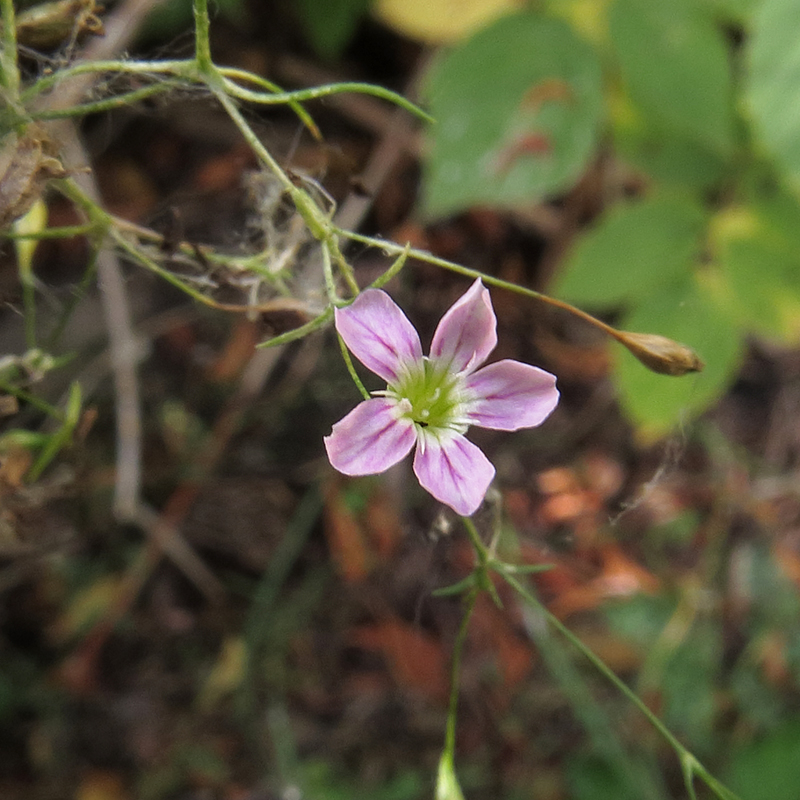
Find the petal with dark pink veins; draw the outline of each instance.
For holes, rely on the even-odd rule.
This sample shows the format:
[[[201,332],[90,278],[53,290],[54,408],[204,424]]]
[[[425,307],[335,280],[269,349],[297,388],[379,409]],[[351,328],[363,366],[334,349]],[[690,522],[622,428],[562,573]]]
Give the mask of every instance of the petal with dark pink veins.
[[[449,432],[442,434],[432,433],[423,428],[419,436],[419,441],[414,460],[414,471],[422,487],[432,495],[462,516],[469,516],[478,509],[495,474],[495,468],[479,448],[460,434]]]
[[[466,293],[450,307],[438,324],[433,339],[430,354],[431,358],[444,365],[453,373],[475,370],[483,363],[497,344],[496,321],[489,292],[478,278]]]
[[[539,368],[512,360],[504,360],[489,365],[466,377],[464,386],[468,393],[477,397],[470,405],[467,415],[471,424],[487,428],[510,431],[536,426],[542,423],[556,407],[559,399],[555,376]]]
[[[362,402],[334,426],[330,435],[323,439],[330,462],[334,468],[347,475],[364,475],[380,473],[402,460],[411,450],[416,440],[415,426],[409,419],[397,418],[396,402],[382,398],[376,398]]]
[[[362,292],[350,306],[335,309],[335,326],[348,348],[362,364],[385,380],[388,384],[393,384],[406,366],[421,361],[422,351],[418,333],[403,312],[385,292],[373,288]]]

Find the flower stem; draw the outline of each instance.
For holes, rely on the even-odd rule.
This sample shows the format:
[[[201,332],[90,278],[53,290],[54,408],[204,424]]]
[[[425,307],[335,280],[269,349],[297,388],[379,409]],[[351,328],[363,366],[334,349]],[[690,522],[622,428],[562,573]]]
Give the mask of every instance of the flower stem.
[[[503,577],[520,596],[546,618],[549,624],[563,636],[646,717],[651,724],[673,749],[680,759],[687,790],[693,795],[692,781],[694,776],[698,777],[722,800],[740,800],[738,796],[718,781],[678,740],[664,724],[630,688],[588,647],[574,634],[543,604],[515,578],[504,572]]]
[[[207,75],[213,73],[216,69],[211,57],[210,44],[210,22],[209,18],[207,0],[193,0],[193,9],[195,25],[195,62],[200,72]]]
[[[395,92],[375,85],[356,82],[342,82],[290,91],[279,91],[268,85],[263,87],[270,93],[255,92],[239,85],[230,80],[225,80],[225,89],[231,96],[258,104],[285,104],[289,102],[299,102],[327,97],[336,94],[351,92],[370,95],[388,101],[427,122],[434,122],[433,118],[417,106]],[[226,77],[230,76],[255,82],[254,76],[227,68],[222,68],[219,73]],[[258,82],[264,86],[263,80]]]
[[[459,680],[464,646],[471,616],[474,610],[479,591],[475,586],[468,594],[466,600],[466,608],[454,643],[451,667],[451,684],[445,735],[444,752],[450,759],[454,759],[458,700],[459,694]]]
[[[266,340],[256,345],[259,348],[266,348],[284,345],[300,339],[317,330],[327,324],[333,316],[333,308],[329,306],[322,313],[305,324],[281,334]]]
[[[12,105],[18,104],[20,79],[17,58],[17,32],[13,0],[1,0],[0,11],[3,28],[0,44],[0,80],[6,91],[5,101]]]
[[[0,379],[0,392],[15,396],[19,400],[30,405],[32,407],[58,421],[63,421],[65,415],[61,410],[42,399],[21,388]]]
[[[349,373],[352,379],[365,400],[371,399],[371,396],[368,391],[364,386],[357,374],[348,350],[342,337],[337,332],[337,336],[342,354],[344,360]]]
[[[33,113],[31,118],[43,120],[85,116],[89,114],[103,112],[124,106],[128,106],[175,87],[174,83],[164,81],[151,84],[132,91],[111,97],[63,109],[45,110]]]
[[[56,71],[41,78],[24,90],[21,95],[22,102],[27,103],[38,95],[71,78],[86,74],[101,74],[170,75],[194,83],[198,82],[197,69],[194,59],[156,61],[136,60],[121,61],[113,60],[83,62]]]
[[[440,758],[435,800],[463,800],[463,795],[457,780],[454,767],[457,715],[462,656],[470,619],[480,590],[475,584],[466,596],[466,608],[454,643],[450,677],[451,683],[443,751]]]
[[[409,250],[408,244],[403,252],[397,258],[388,269],[371,284],[369,288],[381,288],[385,285],[402,270],[406,262]]]
[[[409,256],[452,272],[474,278],[481,278],[484,283],[539,301],[578,317],[617,341],[645,366],[660,374],[678,376],[702,370],[704,365],[691,348],[661,336],[632,333],[618,330],[588,313],[566,302],[526,287],[521,286],[436,256],[426,251],[405,247],[393,242],[357,233],[334,226],[333,232],[340,237],[379,248],[388,254],[398,255],[407,250]]]

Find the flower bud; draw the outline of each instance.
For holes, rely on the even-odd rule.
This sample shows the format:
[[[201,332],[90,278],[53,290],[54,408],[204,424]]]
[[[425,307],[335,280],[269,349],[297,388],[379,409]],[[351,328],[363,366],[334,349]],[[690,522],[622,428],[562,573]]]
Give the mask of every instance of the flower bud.
[[[702,371],[705,365],[692,348],[660,335],[619,331],[615,330],[612,334],[617,341],[628,349],[641,363],[654,372],[661,374],[673,376],[681,376],[689,373]]]

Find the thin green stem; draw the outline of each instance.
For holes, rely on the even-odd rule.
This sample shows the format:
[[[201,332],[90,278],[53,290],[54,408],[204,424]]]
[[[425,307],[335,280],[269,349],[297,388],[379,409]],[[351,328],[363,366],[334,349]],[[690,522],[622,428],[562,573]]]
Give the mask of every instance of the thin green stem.
[[[216,68],[211,57],[210,44],[210,22],[209,18],[207,0],[193,0],[193,9],[195,25],[195,62],[200,72],[204,74],[211,74],[215,72]]]
[[[156,61],[136,60],[125,61],[115,60],[84,62],[58,70],[41,78],[22,92],[21,99],[25,104],[42,93],[71,78],[86,74],[143,74],[156,75],[167,74],[197,83],[201,82],[194,59]]]
[[[365,387],[358,376],[349,352],[343,339],[337,332],[337,336],[343,359],[344,359],[347,369],[352,379],[365,400],[371,399],[371,395]]]
[[[403,252],[392,264],[386,271],[370,284],[370,288],[381,288],[385,285],[402,270],[406,263],[410,245],[407,245]]]
[[[475,278],[480,278],[486,283],[539,301],[577,317],[600,330],[623,346],[647,368],[657,373],[676,377],[700,371],[704,368],[703,362],[690,347],[662,336],[630,332],[618,330],[575,306],[531,289],[517,285],[419,250],[409,249],[408,253],[415,258],[456,273]],[[390,254],[398,254],[405,249],[398,244],[351,232],[333,225],[333,233],[344,238],[377,247]]]
[[[379,86],[357,82],[344,82],[285,92],[272,92],[268,94],[249,90],[234,82],[226,79],[224,85],[227,92],[238,99],[244,100],[258,104],[272,105],[277,104],[285,104],[289,102],[300,102],[329,97],[336,94],[347,93],[357,93],[370,95],[390,102],[429,123],[433,123],[434,119],[420,108],[399,94]],[[221,75],[230,75],[230,70],[220,70]]]
[[[356,233],[333,225],[333,232],[346,239],[379,248],[389,255],[399,255],[405,252],[407,256],[471,278],[481,278],[484,283],[542,302],[577,316],[594,326],[612,335],[617,333],[615,329],[584,311],[570,304],[536,291],[439,257],[425,251],[400,245],[394,242]]]
[[[36,347],[36,296],[34,279],[32,274],[25,276],[21,274],[20,279],[22,286],[24,317],[24,324],[26,344],[29,350]]]
[[[298,189],[286,173],[256,135],[242,115],[234,101],[221,89],[215,87],[213,92],[250,147],[256,155],[275,176],[290,195],[294,196],[299,191],[305,196],[305,192]],[[313,219],[314,228],[307,218],[303,216],[316,238],[322,238],[314,231],[319,229],[319,223],[318,218]],[[319,215],[323,214],[309,198],[309,203],[314,206]],[[323,230],[330,228],[330,222],[323,226]]]
[[[84,213],[89,220],[88,225],[92,228],[95,240],[100,241],[114,224],[114,218],[90,198],[77,184],[73,179],[67,178],[54,181],[53,185],[80,210]]]
[[[0,392],[14,396],[19,400],[28,404],[39,411],[59,421],[64,421],[65,415],[61,410],[38,397],[22,389],[4,381],[0,380]]]
[[[472,519],[468,517],[462,517],[462,522],[466,529],[475,553],[477,562],[475,573],[477,587],[487,592],[498,607],[502,607],[502,603],[490,575],[490,571],[499,563],[494,560],[491,552],[483,542],[477,529]]]
[[[574,634],[543,604],[517,580],[507,573],[502,573],[504,578],[515,591],[527,602],[545,616],[549,624],[563,636],[646,717],[651,724],[673,749],[679,758],[686,774],[697,776],[723,800],[740,800],[735,794],[713,777],[691,752],[687,750],[665,725],[629,687],[589,648]]]
[[[17,57],[17,32],[13,0],[1,0],[0,11],[3,26],[0,55],[0,79],[6,91],[5,100],[10,104],[17,105],[19,98],[19,90],[20,80]]]
[[[233,68],[219,68],[219,72],[224,78],[249,82],[261,87],[272,94],[284,94],[283,90],[277,85],[260,76],[244,70]],[[322,141],[322,134],[311,116],[301,104],[295,99],[289,99],[286,101],[317,141]],[[226,80],[226,86],[232,81]],[[237,89],[242,87],[233,84]]]
[[[637,797],[641,800],[662,800],[665,795],[663,785],[658,781],[656,772],[642,760],[635,757],[620,739],[617,729],[594,696],[567,649],[568,645],[558,638],[551,628],[539,624],[537,619],[533,624],[527,626],[539,654],[546,665],[550,674],[569,701],[575,715],[587,733],[594,748],[605,760],[608,766],[625,786],[625,796]]]
[[[274,337],[258,344],[257,347],[264,348],[279,346],[301,339],[324,326],[333,316],[333,308],[329,306],[323,312],[313,319],[301,326]]]
[[[347,261],[339,246],[336,236],[331,233],[327,238],[325,244],[332,251],[333,257],[341,274],[353,295],[357,295],[360,291],[353,269]]]
[[[328,306],[321,314],[303,325],[259,344],[258,347],[269,347],[283,345],[302,338],[327,324],[333,316],[334,312],[333,306]],[[370,285],[370,288],[380,288],[400,272],[405,263],[406,258],[404,253],[394,261],[390,267]],[[347,364],[348,360],[352,368],[352,362],[345,346],[343,353]],[[370,396],[367,391],[363,389],[362,394],[367,400]],[[356,374],[355,379],[358,383],[360,383]],[[351,375],[356,373],[353,368]],[[340,346],[344,343],[340,340]]]
[[[330,251],[324,242],[321,246],[322,250],[323,271],[327,295],[330,304],[335,307],[340,304],[336,289],[332,267]]]
[[[451,681],[443,756],[453,762],[455,753],[455,743],[459,689],[459,682],[463,652],[471,616],[474,610],[479,591],[475,586],[468,594],[466,600],[466,609],[460,625],[456,639],[454,643],[450,677]]]
[[[218,307],[220,305],[185,283],[131,243],[119,232],[112,229],[110,233],[116,244],[136,262],[150,270],[203,305]]]
[[[16,232],[11,228],[0,231],[0,238],[15,240],[37,240],[57,238],[70,238],[83,235],[89,235],[95,231],[95,227],[92,223],[83,225],[65,226],[48,228],[42,231],[28,232]]]
[[[176,84],[167,81],[155,83],[112,97],[70,107],[65,109],[47,110],[32,113],[31,117],[35,119],[46,120],[73,117],[81,117],[89,114],[105,112],[124,106],[129,106],[160,93],[172,89]]]
[[[41,475],[44,470],[62,448],[69,445],[74,431],[80,419],[82,396],[80,385],[76,380],[70,386],[66,407],[60,428],[48,437],[39,455],[28,471],[26,477],[29,482],[34,483]]]

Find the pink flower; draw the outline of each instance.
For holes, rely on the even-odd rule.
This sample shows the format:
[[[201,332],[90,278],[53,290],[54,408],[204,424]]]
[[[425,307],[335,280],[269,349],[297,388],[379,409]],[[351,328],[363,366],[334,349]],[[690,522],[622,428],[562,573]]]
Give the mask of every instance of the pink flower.
[[[333,427],[332,433],[324,440],[330,463],[347,476],[381,473],[404,458],[416,444],[413,469],[421,485],[436,498],[464,517],[473,514],[482,502],[496,471],[482,451],[463,436],[471,425],[508,431],[540,425],[556,406],[559,397],[555,376],[541,369],[512,360],[502,360],[479,369],[497,344],[496,321],[489,293],[479,278],[442,318],[433,337],[430,356],[423,356],[418,332],[386,292],[370,288],[361,293],[350,306],[335,310],[335,326],[350,351],[367,367],[387,382],[387,389],[362,402]]]

